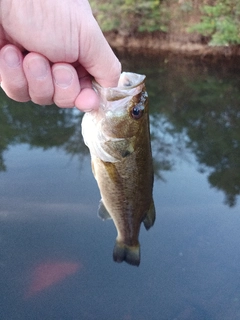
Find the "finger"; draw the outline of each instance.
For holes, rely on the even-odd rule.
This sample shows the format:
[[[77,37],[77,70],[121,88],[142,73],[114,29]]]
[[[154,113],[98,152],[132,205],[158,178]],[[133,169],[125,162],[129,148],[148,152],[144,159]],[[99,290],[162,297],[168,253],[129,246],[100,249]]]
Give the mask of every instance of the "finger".
[[[117,86],[121,71],[121,65],[119,61],[113,52],[102,33],[95,19],[94,18],[90,21],[88,16],[88,21],[83,22],[82,26],[87,26],[87,32],[83,32],[80,36],[79,61],[84,67],[95,79],[101,86],[106,87],[112,87]]]
[[[65,63],[57,63],[52,66],[52,71],[54,82],[54,94],[53,98],[54,102],[57,106],[65,108],[69,107],[73,107],[75,103],[75,101],[80,92],[80,85],[77,73],[75,69],[72,65]]]
[[[22,54],[18,48],[13,45],[5,45],[0,51],[0,66],[1,82],[1,86],[7,95],[12,99],[21,102],[25,102],[30,100],[30,97],[28,93],[28,84],[23,69],[23,58]]]
[[[53,103],[53,97],[54,89],[53,82],[50,65],[48,59],[41,55],[36,53],[30,53],[26,55],[23,61],[23,68],[28,82],[29,94],[33,102],[42,105],[48,105]]]
[[[81,90],[76,100],[75,101],[75,106],[79,109],[84,112],[86,112],[90,111],[99,107],[99,98],[94,90],[93,91],[92,84],[92,78],[86,70],[85,70],[81,65],[76,68],[78,75],[80,83],[80,86]]]
[[[84,112],[88,112],[97,109],[99,105],[99,99],[97,95],[94,91],[95,90],[88,88],[82,89],[75,101],[75,106],[80,110]]]

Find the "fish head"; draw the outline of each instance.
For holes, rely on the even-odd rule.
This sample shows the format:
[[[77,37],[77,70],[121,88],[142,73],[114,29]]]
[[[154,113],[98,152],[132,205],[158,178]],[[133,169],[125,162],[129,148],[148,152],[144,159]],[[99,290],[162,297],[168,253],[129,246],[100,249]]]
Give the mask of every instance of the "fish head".
[[[148,96],[145,87],[145,76],[128,72],[123,72],[120,77],[117,87],[111,88],[104,88],[94,81],[92,86],[100,98],[100,107],[97,111],[93,111],[85,114],[82,125],[82,131],[85,144],[89,147],[91,155],[99,158],[104,161],[111,162],[121,161],[121,159],[133,151],[143,128],[143,123],[148,123]]]
[[[104,88],[105,94],[102,94],[102,100],[100,111],[102,116],[101,125],[101,129],[105,134],[107,136],[112,139],[117,138],[130,138],[137,134],[139,128],[144,120],[144,116],[148,111],[148,100],[144,82],[145,76],[132,73],[122,73],[118,83],[118,87],[109,90]],[[95,87],[100,91],[102,88]]]

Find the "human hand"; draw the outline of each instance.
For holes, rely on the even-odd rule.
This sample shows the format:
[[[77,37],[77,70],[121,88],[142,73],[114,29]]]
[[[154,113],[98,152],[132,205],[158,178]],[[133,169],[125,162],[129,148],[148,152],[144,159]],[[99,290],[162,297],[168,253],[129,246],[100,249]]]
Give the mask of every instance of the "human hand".
[[[109,46],[92,14],[88,0],[0,0],[0,75],[1,85],[6,94],[14,100],[22,102],[31,100],[37,104],[46,105],[54,103],[60,107],[71,107],[75,106],[82,111],[86,111],[98,108],[99,100],[91,85],[92,76],[102,87],[109,87],[116,86],[121,72],[121,65]]]

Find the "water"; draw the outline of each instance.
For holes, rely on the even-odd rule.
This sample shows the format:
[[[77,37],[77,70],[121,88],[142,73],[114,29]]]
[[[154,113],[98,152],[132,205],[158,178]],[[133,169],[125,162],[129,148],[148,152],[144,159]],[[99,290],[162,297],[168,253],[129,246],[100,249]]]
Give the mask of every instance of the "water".
[[[83,144],[80,127],[82,114],[76,110],[62,110],[55,107],[39,107],[32,104],[20,104],[10,101],[1,92],[0,116],[0,319],[9,320],[47,319],[122,320],[234,320],[240,318],[240,283],[239,276],[240,254],[240,216],[239,212],[240,166],[239,161],[240,143],[239,122],[240,117],[239,70],[232,62],[213,64],[170,56],[149,58],[124,55],[122,59],[125,70],[146,73],[148,81],[147,85],[151,103],[151,127],[155,172],[154,198],[157,214],[155,226],[147,232],[143,227],[140,234],[141,250],[141,263],[139,268],[112,262],[112,254],[116,233],[113,223],[109,221],[102,222],[97,216],[99,191],[92,175],[88,150]]]

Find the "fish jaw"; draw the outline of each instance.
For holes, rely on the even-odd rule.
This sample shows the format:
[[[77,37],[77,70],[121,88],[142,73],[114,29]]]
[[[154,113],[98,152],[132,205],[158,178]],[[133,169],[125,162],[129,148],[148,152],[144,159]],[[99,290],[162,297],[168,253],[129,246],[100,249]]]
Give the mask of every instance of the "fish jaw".
[[[114,162],[118,161],[116,158],[109,153],[105,146],[108,141],[109,141],[109,137],[103,133],[102,129],[101,131],[102,119],[99,120],[101,111],[95,112],[97,111],[93,111],[91,112],[87,112],[84,116],[82,122],[82,133],[85,145],[89,148],[91,155],[91,157],[95,156],[107,162]]]

